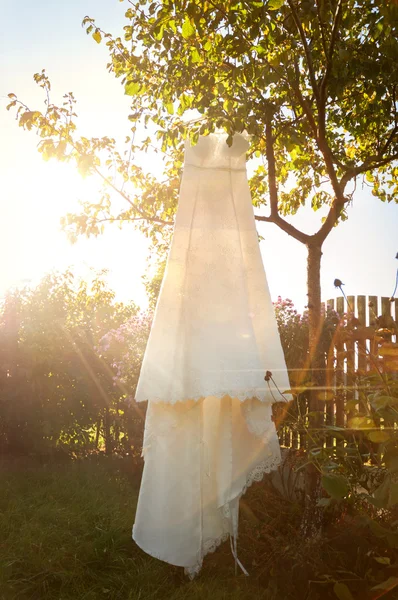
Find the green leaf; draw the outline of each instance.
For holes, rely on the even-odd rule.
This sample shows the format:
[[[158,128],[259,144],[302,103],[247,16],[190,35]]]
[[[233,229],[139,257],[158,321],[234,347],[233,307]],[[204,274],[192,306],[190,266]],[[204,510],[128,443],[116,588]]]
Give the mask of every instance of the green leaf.
[[[39,150],[41,153],[44,160],[47,161],[54,156],[55,152],[55,148],[54,143],[50,140],[45,140]]]
[[[224,110],[229,113],[230,112],[231,112],[234,106],[234,102],[232,100],[228,99],[224,101],[223,106]]]
[[[128,81],[125,85],[125,94],[131,96],[135,95],[139,92],[141,88],[141,84],[137,82],[132,81]]]
[[[350,419],[348,423],[348,427],[351,429],[365,429],[374,428],[375,424],[373,420],[369,417],[365,416],[358,416]]]
[[[101,42],[102,38],[100,31],[97,28],[94,33],[92,35],[93,39],[99,44]]]
[[[159,41],[162,40],[164,32],[164,26],[163,23],[160,27],[159,31],[154,35],[155,39]]]
[[[398,548],[398,533],[391,530],[391,527],[387,528],[383,527],[375,521],[367,517],[363,518],[364,523],[368,525],[371,531],[377,538],[385,540],[391,548]]]
[[[201,61],[201,58],[197,48],[193,47],[191,49],[191,53],[192,61],[193,63],[197,63]]]
[[[332,498],[337,499],[342,499],[348,494],[349,490],[348,482],[344,476],[335,474],[329,474],[327,475],[323,475],[321,482],[323,487],[329,494]]]
[[[389,557],[382,557],[377,556],[373,557],[378,563],[385,565],[390,565],[390,564],[391,561]]]
[[[83,155],[77,158],[77,167],[80,174],[84,177],[85,177],[89,174],[94,162],[94,157],[91,155]]]
[[[330,505],[332,500],[332,498],[321,498],[317,501],[316,505],[320,507],[326,507]]]
[[[372,503],[381,508],[388,506],[389,502],[390,491],[391,481],[390,474],[387,474],[384,480],[378,487],[374,493],[374,498]]]
[[[59,160],[62,160],[63,156],[64,157],[67,146],[67,142],[65,140],[61,140],[58,145],[56,149],[56,155]]]
[[[190,21],[186,16],[182,28],[182,35],[184,39],[187,39],[195,34],[195,30]]]
[[[375,586],[371,588],[372,592],[374,590],[379,590],[390,591],[395,588],[398,584],[398,577],[396,577],[392,576],[380,584]]]
[[[371,401],[372,406],[376,409],[382,409],[388,406],[393,406],[398,404],[398,398],[391,396],[378,396],[374,395]]]
[[[165,106],[169,114],[172,115],[174,114],[174,107],[172,102],[168,102],[170,103],[165,104]]]
[[[286,0],[270,0],[268,4],[268,9],[271,10],[277,10],[282,7],[285,1]]]
[[[343,583],[339,582],[336,582],[333,588],[333,590],[336,596],[339,600],[354,600],[354,599],[347,585]]]
[[[377,443],[382,443],[387,441],[391,438],[388,432],[381,430],[377,430],[375,431],[370,431],[367,435],[368,439],[372,442]]]

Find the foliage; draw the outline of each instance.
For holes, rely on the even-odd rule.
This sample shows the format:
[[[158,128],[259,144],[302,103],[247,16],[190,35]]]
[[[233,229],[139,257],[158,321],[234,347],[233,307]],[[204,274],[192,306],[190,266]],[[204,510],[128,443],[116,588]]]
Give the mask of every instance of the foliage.
[[[99,344],[95,349],[100,358],[110,365],[115,373],[113,377],[114,385],[124,392],[123,410],[119,411],[113,424],[120,430],[124,432],[127,445],[123,446],[125,451],[131,450],[131,446],[134,446],[136,458],[141,462],[138,458],[141,452],[144,428],[145,410],[146,406],[138,405],[134,399],[142,362],[152,322],[153,316],[151,311],[136,313],[116,328],[109,331],[100,339]]]
[[[303,382],[303,377],[305,378],[304,370],[308,361],[309,342],[308,321],[308,313],[300,315],[294,307],[293,302],[289,299],[284,300],[279,296],[274,305],[275,314],[278,326],[279,333],[292,386],[295,387]]]
[[[93,351],[105,333],[123,323],[138,311],[134,304],[124,305],[114,301],[114,293],[106,287],[101,272],[95,276],[91,284],[75,278],[69,270],[62,274],[47,274],[36,288],[10,292],[6,298],[1,315],[0,340],[1,369],[0,374],[0,442],[3,452],[39,454],[63,449],[67,452],[77,452],[84,448],[95,448],[95,428],[99,429],[107,411],[121,412],[126,402],[126,393],[114,384],[112,366]]]
[[[127,149],[121,154],[112,138],[87,138],[76,135],[74,94],[66,94],[61,108],[50,101],[50,82],[44,71],[34,77],[46,94],[46,111],[32,110],[11,92],[8,108],[16,107],[19,126],[37,131],[42,139],[38,147],[44,157],[75,161],[81,174],[97,173],[106,185],[98,203],[84,203],[82,214],[68,214],[64,222],[73,237],[101,233],[104,222],[136,222],[162,256],[168,248],[177,201],[185,138],[194,141],[220,127],[228,133],[227,143],[232,145],[234,133],[246,130],[252,136],[248,158],[260,158],[250,182],[254,206],[268,205],[268,216],[256,215],[257,220],[273,223],[308,247],[308,279],[309,366],[315,389],[321,385],[322,348],[317,347],[322,323],[320,277],[322,245],[334,226],[347,217],[346,209],[354,196],[358,179],[364,181],[378,198],[389,202],[398,199],[398,106],[397,102],[398,60],[398,4],[381,0],[274,0],[223,2],[192,0],[131,0],[126,15],[123,40],[105,32],[87,15],[82,24],[98,44],[104,40],[110,52],[108,70],[121,80],[125,93],[131,97],[131,135],[126,138]],[[324,206],[328,211],[318,231],[311,235],[297,229],[283,217],[294,213],[308,201],[315,211]],[[162,179],[147,173],[137,164],[140,154],[160,147],[164,161]],[[318,401],[316,389],[310,395],[309,418],[313,429],[317,429]],[[307,517],[317,515],[312,502],[319,482],[307,472],[312,489],[305,512]],[[110,191],[121,196],[126,203],[124,210],[114,210]]]
[[[318,394],[322,416],[320,429],[314,429],[309,421],[308,391],[313,389],[309,371],[305,377],[305,368],[301,375],[302,385],[298,385],[297,378],[292,391],[296,393],[296,400],[275,418],[281,429],[287,427],[294,432],[298,431],[311,442],[305,446],[302,437],[300,450],[291,450],[292,459],[288,486],[284,492],[290,498],[295,498],[302,485],[301,472],[311,464],[319,474],[321,488],[317,503],[321,513],[323,539],[328,526],[333,526],[338,534],[342,535],[341,528],[347,524],[358,532],[354,535],[377,537],[371,555],[382,566],[375,580],[373,568],[366,592],[373,598],[382,588],[395,589],[398,585],[398,579],[393,579],[393,567],[398,547],[398,434],[394,424],[398,419],[398,344],[392,341],[397,333],[395,321],[387,315],[376,317],[376,333],[371,352],[362,344],[358,349],[363,355],[360,364],[364,365],[365,355],[368,368],[357,369],[344,349],[344,343],[353,348],[361,323],[350,315],[338,316],[334,311],[329,310],[324,319],[319,344],[323,354],[326,388],[321,388]],[[308,328],[305,332],[306,319],[297,314],[290,301],[279,300],[275,305],[283,345],[289,368],[295,372],[296,365],[303,369],[303,349],[308,347]],[[328,402],[339,402],[344,412],[339,416],[335,413],[327,425],[323,425],[324,410],[329,411]],[[334,591],[338,598],[350,597],[352,585],[348,585],[347,591],[338,585]],[[345,376],[340,371],[344,365],[347,360]],[[295,347],[300,347],[300,351],[295,354]],[[337,354],[330,350],[336,348]]]
[[[304,466],[312,464],[320,474],[323,491],[317,506],[323,509],[323,536],[329,524],[342,534],[341,528],[347,524],[363,536],[376,538],[370,556],[386,569],[375,576],[373,567],[364,578],[371,577],[365,592],[372,598],[383,591],[395,589],[398,585],[398,578],[394,577],[392,565],[397,561],[398,537],[398,433],[394,425],[398,416],[398,344],[391,341],[397,332],[393,319],[384,316],[377,319],[376,334],[377,352],[371,352],[363,346],[361,351],[367,354],[369,366],[367,370],[355,370],[355,364],[347,363],[346,382],[335,389],[327,372],[326,380],[331,387],[321,392],[324,407],[330,401],[334,402],[337,394],[344,402],[345,424],[336,423],[323,425],[320,430],[314,430],[296,413],[291,428],[300,427],[312,441],[306,452],[297,451],[295,472],[299,473]],[[347,357],[345,352],[340,351],[343,342],[355,344],[357,320],[343,316],[340,320],[330,319],[326,330],[332,349],[336,344],[340,366],[335,365],[326,352],[325,364],[329,358],[328,366],[335,374]],[[334,592],[338,598],[351,598],[350,585],[347,590],[337,586]],[[288,307],[294,325],[298,316]],[[289,423],[289,414],[284,421]]]
[[[154,1],[134,0],[127,9],[123,39],[105,32],[87,15],[82,24],[97,43],[106,43],[110,53],[109,71],[121,80],[125,93],[131,97],[131,136],[126,137],[126,151],[118,152],[114,138],[88,138],[77,136],[74,94],[65,94],[62,107],[52,103],[50,97],[51,86],[45,71],[35,74],[35,80],[46,93],[46,111],[31,110],[11,92],[8,108],[16,107],[19,126],[37,131],[41,138],[39,149],[45,159],[73,160],[82,174],[95,173],[108,185],[97,204],[84,203],[82,215],[67,215],[64,223],[72,235],[99,234],[105,221],[136,221],[162,253],[170,242],[170,230],[176,206],[184,138],[188,135],[194,140],[218,127],[231,134],[245,129],[252,135],[249,156],[267,160],[258,164],[251,181],[254,205],[269,204],[270,215],[259,219],[273,222],[300,241],[310,245],[320,246],[334,225],[346,216],[346,208],[355,190],[347,185],[364,176],[374,195],[387,202],[396,198],[398,186],[397,68],[398,63],[397,4],[380,0],[271,0],[256,2],[207,2],[179,0]],[[284,221],[283,215],[293,214],[308,200],[315,210],[328,205],[330,209],[320,230],[311,237]],[[138,166],[140,153],[160,149],[164,158],[164,176],[161,181]],[[126,203],[124,211],[113,211],[111,193],[118,193]]]
[[[100,356],[111,363],[116,372],[113,378],[117,383],[131,394],[125,399],[131,403],[134,398],[134,394],[152,322],[153,316],[151,312],[141,313],[135,314],[117,328],[109,331],[100,339],[99,345],[96,349]]]
[[[160,290],[164,275],[167,261],[167,256],[163,256],[165,257],[155,260],[153,265],[154,267],[154,272],[151,276],[147,274],[144,275],[143,279],[146,291],[149,307],[154,311],[155,309]]]
[[[326,425],[319,435],[317,446],[309,451],[308,457],[323,473],[322,483],[330,498],[322,504],[327,505],[345,498],[354,501],[361,499],[381,509],[392,509],[398,505],[398,434],[394,426],[398,416],[398,382],[395,371],[398,355],[398,345],[384,339],[379,350],[380,355],[370,355],[372,369],[364,373],[359,372],[351,373],[353,386],[342,390],[345,395],[346,426]],[[333,446],[333,436],[338,444]],[[395,368],[391,373],[391,363]],[[334,400],[334,395],[330,393],[330,398]]]
[[[344,344],[353,348],[358,330],[359,321],[350,315],[339,316],[331,310],[325,315],[319,345],[323,350],[326,388],[322,389],[319,396],[325,405],[336,400],[336,393],[343,401],[345,424],[328,424],[319,432],[312,432],[303,421],[300,426],[317,441],[317,446],[309,449],[308,457],[320,469],[330,468],[331,476],[323,479],[324,487],[334,499],[342,499],[354,491],[343,479],[336,478],[335,468],[341,466],[350,476],[355,486],[367,470],[367,462],[376,467],[379,474],[386,471],[387,480],[393,479],[398,467],[398,437],[394,425],[398,416],[398,344],[391,339],[397,334],[396,325],[392,317],[378,316],[372,352],[363,345],[359,347],[364,359],[367,357],[367,369],[357,369],[354,362],[349,362],[348,352],[344,348]],[[308,352],[308,333],[305,329],[306,318],[298,314],[290,300],[278,299],[275,308],[282,342],[289,369],[294,372],[304,368]],[[299,397],[305,387],[311,388],[312,382],[307,380],[305,386],[293,385],[291,390]],[[379,509],[393,505],[398,488],[392,485],[393,500],[388,500],[385,506],[378,505]],[[340,386],[333,380],[337,375]],[[298,376],[305,379],[305,372]],[[368,501],[378,504],[368,497]]]

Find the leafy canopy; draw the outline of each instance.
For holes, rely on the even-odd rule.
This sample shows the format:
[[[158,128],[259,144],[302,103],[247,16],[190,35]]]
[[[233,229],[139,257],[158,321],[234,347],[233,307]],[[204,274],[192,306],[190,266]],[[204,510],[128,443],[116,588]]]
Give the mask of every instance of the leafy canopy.
[[[82,24],[97,43],[105,42],[111,52],[108,70],[121,80],[125,93],[131,97],[131,135],[126,138],[126,151],[119,153],[114,138],[78,138],[75,122],[75,101],[72,94],[66,94],[61,108],[50,102],[50,83],[44,71],[34,77],[47,94],[45,112],[32,111],[11,93],[9,107],[18,106],[19,124],[27,129],[36,128],[42,138],[39,148],[44,158],[56,157],[61,160],[75,160],[81,173],[98,173],[106,185],[99,203],[85,203],[81,215],[68,215],[63,222],[72,235],[100,233],[104,221],[135,221],[162,251],[167,247],[176,206],[185,137],[193,139],[221,127],[231,134],[227,143],[233,143],[233,132],[246,130],[252,135],[249,156],[260,159],[250,182],[254,206],[268,205],[270,216],[255,218],[273,222],[303,243],[321,246],[331,229],[346,216],[346,207],[355,189],[352,183],[363,177],[375,196],[384,201],[396,200],[398,188],[398,126],[397,107],[398,57],[398,5],[382,0],[307,0],[203,1],[169,0],[149,2],[131,0],[125,14],[127,22],[123,37],[115,37],[99,28],[91,17],[85,17]],[[310,236],[287,223],[283,217],[294,212],[308,201],[315,211],[325,205],[331,207],[318,232]],[[160,146],[164,159],[164,177],[161,181],[137,165],[139,154]],[[114,212],[112,194],[119,194],[126,201],[125,210]]]
[[[108,288],[104,278],[106,271],[97,272],[90,284],[76,278],[69,270],[64,273],[52,273],[45,276],[35,288],[27,288],[10,292],[0,306],[0,448],[15,452],[27,450],[34,453],[62,447],[70,450],[91,446],[93,427],[105,410],[126,410],[129,395],[133,394],[138,375],[138,369],[130,374],[130,385],[126,386],[116,378],[114,363],[119,357],[114,351],[112,358],[98,355],[103,336],[136,318],[138,308],[134,303],[124,304],[115,301],[115,293]],[[136,354],[141,355],[145,344],[137,337],[130,340],[131,347],[135,344]]]

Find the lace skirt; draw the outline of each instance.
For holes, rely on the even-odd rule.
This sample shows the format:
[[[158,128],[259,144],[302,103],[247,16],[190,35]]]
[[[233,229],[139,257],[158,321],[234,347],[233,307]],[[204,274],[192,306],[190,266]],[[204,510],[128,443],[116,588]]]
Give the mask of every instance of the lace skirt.
[[[236,563],[248,574],[237,558],[236,546],[238,530],[239,499],[253,482],[261,480],[264,474],[277,468],[281,460],[280,448],[270,405],[253,398],[243,401],[226,395],[221,398],[212,396],[173,405],[161,402],[149,402],[146,419],[143,452],[145,462],[132,536],[135,541],[146,553],[173,565],[184,567],[187,574],[192,578],[200,571],[204,556],[215,549],[220,543],[230,537],[232,550]]]

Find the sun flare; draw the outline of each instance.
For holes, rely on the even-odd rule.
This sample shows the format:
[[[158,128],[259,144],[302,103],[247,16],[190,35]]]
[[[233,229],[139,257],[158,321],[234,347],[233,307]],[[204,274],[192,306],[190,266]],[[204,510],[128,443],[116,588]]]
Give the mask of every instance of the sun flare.
[[[66,232],[61,228],[60,219],[69,212],[81,212],[79,201],[97,202],[101,182],[94,177],[82,178],[72,165],[43,161],[38,157],[32,163],[24,167],[23,176],[17,165],[6,193],[7,198],[0,226],[0,250],[2,257],[7,256],[7,260],[2,262],[0,282],[0,296],[9,288],[36,284],[43,275],[54,269],[62,271],[70,266],[77,275],[87,278],[91,269],[109,268],[109,282],[119,298],[125,300],[133,299],[139,304],[145,304],[145,295],[140,277],[145,269],[145,259],[147,251],[147,242],[142,235],[128,226],[121,230],[115,225],[110,225],[99,238],[80,238],[76,244],[69,243]]]

